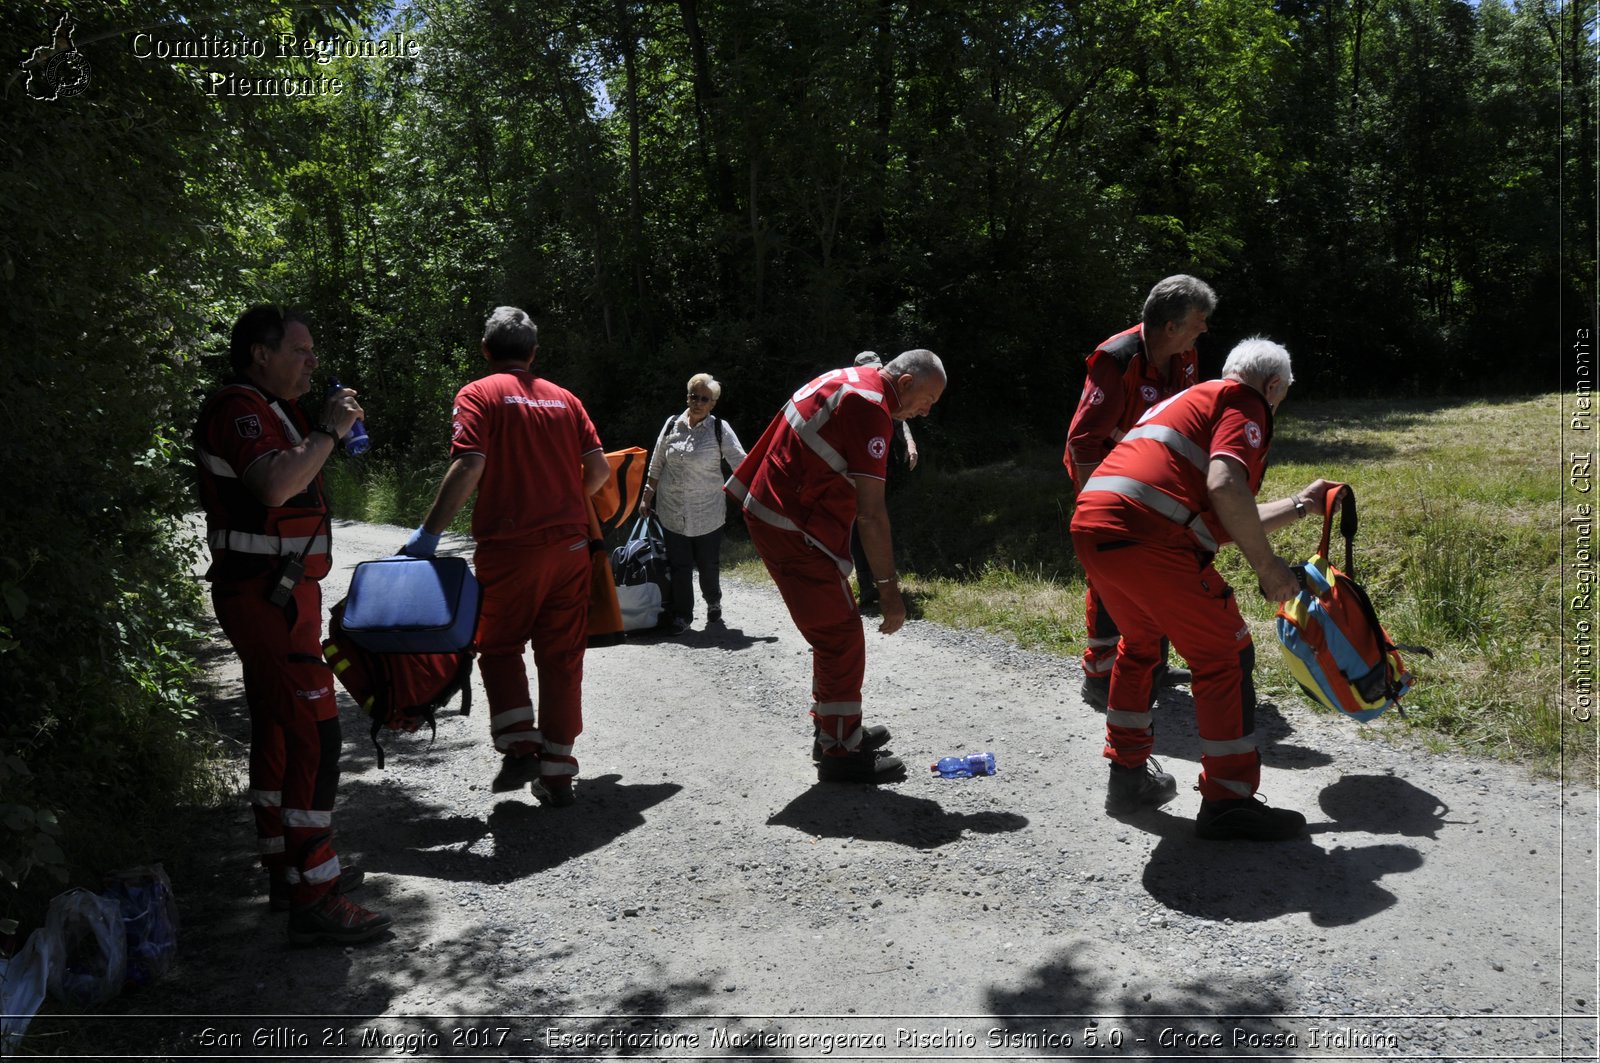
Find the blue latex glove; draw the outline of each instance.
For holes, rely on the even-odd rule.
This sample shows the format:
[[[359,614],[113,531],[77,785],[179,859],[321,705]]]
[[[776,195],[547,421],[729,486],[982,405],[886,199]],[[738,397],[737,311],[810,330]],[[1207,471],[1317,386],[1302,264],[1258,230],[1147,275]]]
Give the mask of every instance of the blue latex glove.
[[[436,550],[441,537],[440,533],[430,533],[420,526],[411,535],[399,552],[402,555],[417,558],[431,558],[435,556]]]

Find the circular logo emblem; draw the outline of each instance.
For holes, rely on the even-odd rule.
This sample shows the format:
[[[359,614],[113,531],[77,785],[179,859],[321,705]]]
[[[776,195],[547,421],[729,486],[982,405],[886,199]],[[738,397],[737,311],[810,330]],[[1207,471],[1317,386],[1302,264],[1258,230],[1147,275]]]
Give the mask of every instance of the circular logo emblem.
[[[57,98],[73,97],[81,94],[88,87],[90,79],[89,64],[79,51],[57,53],[47,64],[44,75],[46,82],[54,91]]]
[[[1263,436],[1261,427],[1256,423],[1250,420],[1245,427],[1245,434],[1248,444],[1253,448],[1261,448]]]
[[[1142,399],[1147,403],[1151,403],[1155,401],[1157,397],[1157,391],[1152,385],[1143,385],[1140,391]]]
[[[1105,397],[1102,389],[1095,387],[1090,393],[1088,397],[1089,404],[1092,406],[1097,406],[1103,403]]]
[[[875,460],[883,458],[887,452],[887,443],[884,437],[874,437],[869,441],[867,449],[870,456]]]

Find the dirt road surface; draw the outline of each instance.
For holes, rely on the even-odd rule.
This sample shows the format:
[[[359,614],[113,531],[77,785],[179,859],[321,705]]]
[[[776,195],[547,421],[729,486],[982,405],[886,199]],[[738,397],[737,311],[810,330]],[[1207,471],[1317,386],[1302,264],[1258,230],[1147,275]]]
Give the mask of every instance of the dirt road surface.
[[[136,1058],[938,1058],[1282,1057],[1476,1059],[1596,1058],[1596,795],[1503,764],[1428,753],[1293,702],[1261,707],[1265,796],[1308,814],[1310,837],[1281,844],[1199,842],[1192,834],[1199,746],[1186,690],[1163,696],[1156,752],[1181,782],[1177,801],[1126,823],[1103,815],[1102,719],[1079,701],[1076,663],[1020,651],[999,639],[914,622],[890,638],[868,631],[867,719],[893,727],[893,747],[914,769],[905,783],[876,789],[816,783],[809,758],[808,651],[770,586],[729,583],[725,626],[589,652],[577,805],[559,810],[488,790],[495,766],[480,683],[473,716],[441,715],[437,739],[389,739],[387,768],[377,769],[363,719],[344,694],[345,744],[336,844],[369,873],[357,900],[394,916],[391,935],[355,948],[289,949],[282,916],[268,914],[246,805],[184,823],[172,847],[197,846],[195,862],[168,853],[184,920],[179,966],[166,981],[75,1021]],[[354,563],[398,549],[406,530],[341,522],[325,605],[340,599]],[[242,763],[248,731],[237,667],[221,642],[214,659],[216,717]],[[993,778],[943,781],[925,770],[940,755],[992,750],[1001,771]]]

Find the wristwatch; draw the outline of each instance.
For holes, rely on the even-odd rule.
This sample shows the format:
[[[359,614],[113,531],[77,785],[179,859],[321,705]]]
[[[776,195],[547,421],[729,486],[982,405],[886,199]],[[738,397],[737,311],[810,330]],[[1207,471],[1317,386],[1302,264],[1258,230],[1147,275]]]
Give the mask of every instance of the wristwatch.
[[[1307,506],[1304,500],[1300,496],[1296,495],[1292,499],[1297,519],[1305,518],[1307,512]]]
[[[328,435],[337,446],[340,437],[333,427],[325,423],[319,423],[310,430],[312,432],[319,432]]]

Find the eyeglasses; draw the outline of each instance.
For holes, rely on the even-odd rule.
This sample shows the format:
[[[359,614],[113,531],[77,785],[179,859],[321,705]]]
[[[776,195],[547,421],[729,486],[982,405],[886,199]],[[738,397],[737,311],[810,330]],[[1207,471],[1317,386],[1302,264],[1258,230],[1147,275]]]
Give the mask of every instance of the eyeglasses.
[[[707,395],[688,394],[687,401],[691,403],[708,403],[713,401],[711,396]]]

